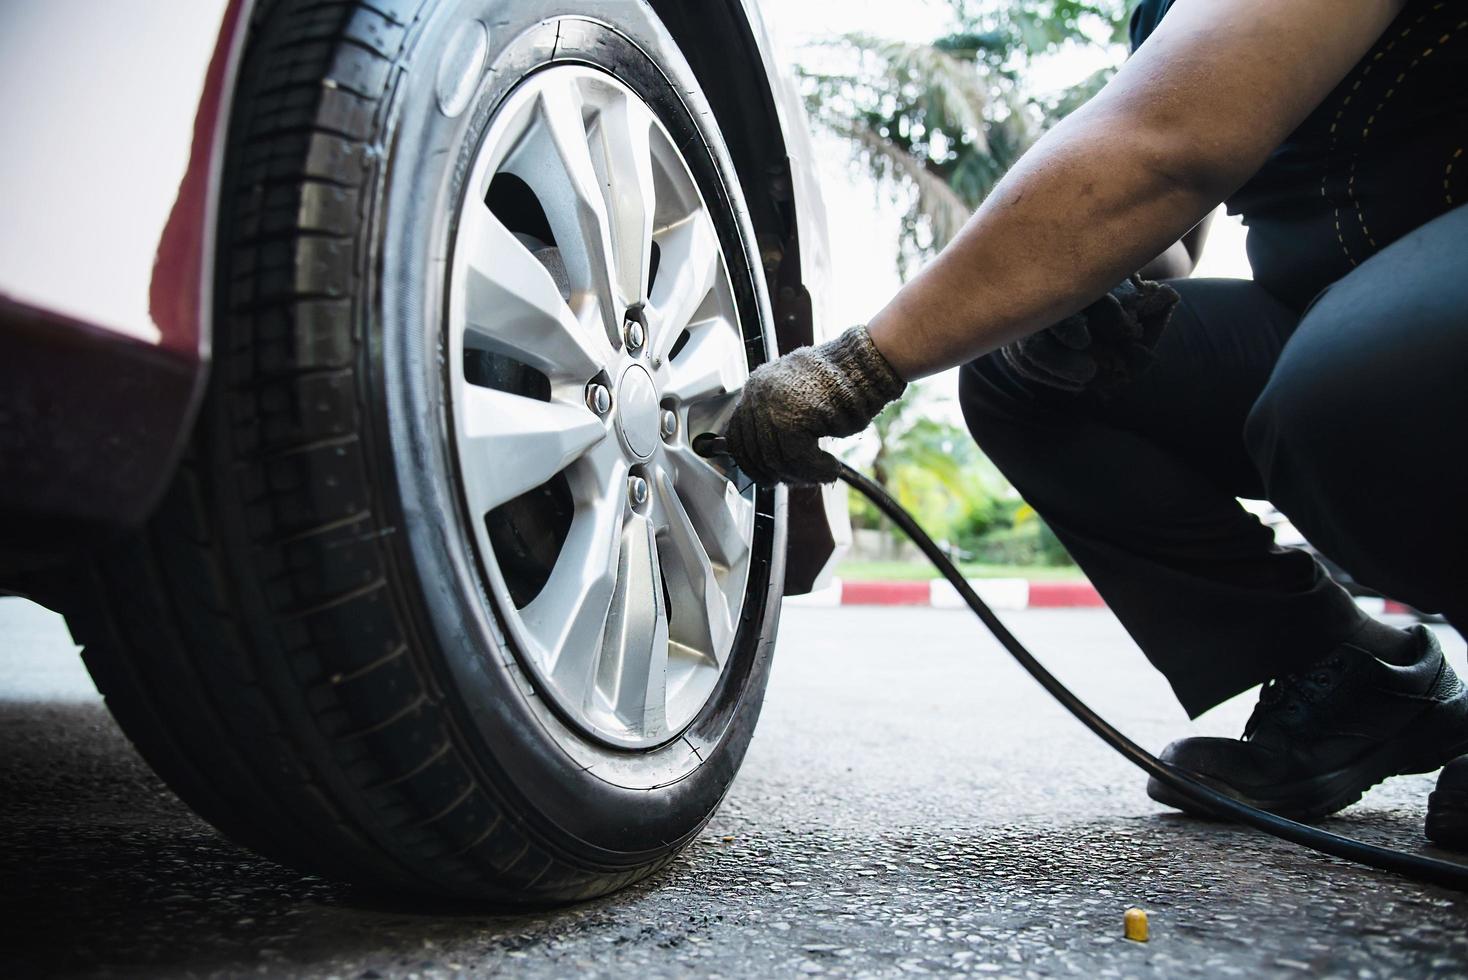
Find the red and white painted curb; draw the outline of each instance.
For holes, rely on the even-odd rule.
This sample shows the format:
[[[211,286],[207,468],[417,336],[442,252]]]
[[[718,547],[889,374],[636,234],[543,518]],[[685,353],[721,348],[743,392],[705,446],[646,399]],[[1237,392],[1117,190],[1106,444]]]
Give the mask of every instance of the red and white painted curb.
[[[787,605],[808,607],[869,606],[898,606],[955,609],[965,607],[955,588],[945,580],[915,581],[846,581],[835,579],[827,587],[811,594],[785,599]],[[1017,578],[968,579],[971,588],[993,609],[1006,611],[1045,608],[1096,608],[1106,606],[1095,587],[1087,580],[1059,581],[1033,581]],[[1394,601],[1375,598],[1358,598],[1357,602],[1368,614],[1377,615],[1409,612],[1408,608]]]
[[[860,605],[875,606],[914,606],[953,609],[965,606],[955,588],[945,580],[917,581],[845,581],[836,578],[829,586],[812,594],[786,599],[793,606],[828,607]],[[988,605],[998,610],[1020,610],[1038,608],[1101,607],[1104,603],[1091,583],[1083,580],[1058,582],[1029,580],[1017,578],[969,579],[969,584]]]

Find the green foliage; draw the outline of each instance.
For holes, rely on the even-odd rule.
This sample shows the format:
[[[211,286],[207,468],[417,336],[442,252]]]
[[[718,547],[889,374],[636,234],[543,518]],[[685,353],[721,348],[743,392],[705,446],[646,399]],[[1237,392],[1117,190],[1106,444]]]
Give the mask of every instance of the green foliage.
[[[1060,567],[1073,565],[1073,561],[1059,539],[1044,521],[1036,517],[1032,521],[972,538],[960,537],[956,542],[958,547],[977,562],[1021,566]]]
[[[1004,477],[979,450],[968,433],[955,425],[929,417],[922,410],[927,397],[923,388],[912,385],[905,395],[882,412],[872,425],[878,444],[870,469],[873,477],[923,524],[935,538],[953,540],[964,534],[977,534],[1006,522],[1019,502]],[[852,518],[855,527],[886,528],[885,521],[870,503],[854,492],[850,496]]]
[[[924,410],[932,407],[927,390],[915,385],[879,415],[872,427],[878,447],[868,469],[873,479],[886,489],[939,543],[944,543],[965,560],[1006,566],[1061,567],[1073,564],[1063,546],[1035,511],[1020,499],[1001,472],[983,454],[965,429],[932,417]],[[853,527],[896,533],[879,511],[862,495],[848,491]]]
[[[854,560],[842,562],[836,569],[836,575],[846,581],[914,581],[938,578],[941,574],[930,563],[888,560]],[[999,565],[969,562],[960,562],[959,571],[967,578],[1024,578],[1043,581],[1079,581],[1085,578],[1076,566]]]
[[[949,0],[956,21],[977,33],[994,36],[1000,41],[990,49],[1032,57],[1057,51],[1070,42],[1079,40],[1088,43],[1121,43],[1125,41],[1129,3],[1125,0],[1041,0],[1037,2],[1017,2],[1009,0]]]
[[[818,124],[850,140],[856,157],[881,182],[900,191],[908,205],[903,218],[897,261],[901,275],[948,243],[1001,178],[1046,127],[1082,103],[1108,80],[1110,71],[1099,72],[1074,92],[1040,101],[1025,91],[1022,82],[1027,66],[1038,56],[1065,51],[1068,46],[1111,45],[1125,37],[1126,0],[1043,0],[1034,4],[1001,0],[949,0],[954,14],[954,32],[924,45],[850,33],[830,41],[813,61],[834,70],[804,70],[808,108]]]

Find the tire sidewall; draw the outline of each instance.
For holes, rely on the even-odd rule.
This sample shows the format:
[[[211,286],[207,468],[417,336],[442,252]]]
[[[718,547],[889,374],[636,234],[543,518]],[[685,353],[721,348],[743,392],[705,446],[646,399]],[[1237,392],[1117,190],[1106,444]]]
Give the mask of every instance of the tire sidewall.
[[[730,664],[700,715],[679,737],[654,750],[627,753],[592,741],[561,720],[517,658],[478,568],[455,473],[446,390],[445,284],[461,190],[495,109],[524,76],[557,63],[587,64],[609,71],[649,102],[683,148],[718,227],[744,321],[760,325],[766,352],[776,349],[753,234],[730,160],[691,71],[644,3],[539,3],[454,0],[438,4],[421,28],[411,60],[423,70],[405,72],[394,93],[374,223],[374,372],[385,441],[378,470],[396,474],[395,483],[378,490],[395,498],[403,534],[397,536],[398,599],[414,628],[412,646],[440,683],[440,707],[452,716],[457,739],[483,775],[548,842],[604,867],[627,867],[663,855],[692,837],[714,811],[741,763],[762,702],[778,613],[784,551],[784,494],[760,490],[756,541],[767,545],[768,562],[757,558]],[[476,95],[458,116],[444,114],[437,75],[463,23],[481,21],[489,38],[486,68]]]

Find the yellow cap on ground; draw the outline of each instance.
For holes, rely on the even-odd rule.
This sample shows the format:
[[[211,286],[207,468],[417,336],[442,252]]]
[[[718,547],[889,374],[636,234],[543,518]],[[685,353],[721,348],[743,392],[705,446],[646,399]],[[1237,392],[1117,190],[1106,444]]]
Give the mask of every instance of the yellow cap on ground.
[[[1124,915],[1125,939],[1141,942],[1147,942],[1149,938],[1149,930],[1147,913],[1141,909],[1136,907],[1127,909]]]

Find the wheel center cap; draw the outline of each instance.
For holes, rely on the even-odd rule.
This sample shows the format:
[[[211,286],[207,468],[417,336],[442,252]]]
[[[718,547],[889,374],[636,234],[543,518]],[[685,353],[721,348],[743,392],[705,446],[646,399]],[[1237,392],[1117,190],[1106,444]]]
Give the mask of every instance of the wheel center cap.
[[[653,454],[659,439],[660,412],[656,389],[651,377],[641,365],[631,365],[624,373],[619,385],[617,426],[624,443],[630,451],[640,459],[647,459]]]

